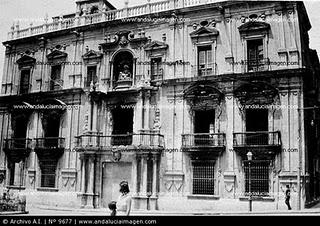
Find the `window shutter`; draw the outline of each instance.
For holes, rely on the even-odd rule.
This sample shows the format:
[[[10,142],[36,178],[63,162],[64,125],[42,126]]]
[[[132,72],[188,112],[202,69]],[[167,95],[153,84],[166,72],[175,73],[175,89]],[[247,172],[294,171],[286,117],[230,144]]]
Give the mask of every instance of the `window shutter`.
[[[212,60],[212,50],[210,49],[208,50],[207,51],[207,68],[212,68],[213,63]]]
[[[205,64],[205,51],[201,50],[200,49],[198,59],[199,63],[199,67],[206,65]]]

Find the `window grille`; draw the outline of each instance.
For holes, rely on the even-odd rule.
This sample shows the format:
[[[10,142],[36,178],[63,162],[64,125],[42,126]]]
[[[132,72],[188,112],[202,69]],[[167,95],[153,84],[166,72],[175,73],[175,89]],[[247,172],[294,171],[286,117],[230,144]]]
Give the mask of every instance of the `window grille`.
[[[252,196],[269,196],[269,192],[270,172],[270,161],[263,161],[265,160],[260,161],[254,160],[255,161],[251,161],[250,171],[251,179],[251,192]],[[251,195],[249,193],[249,161],[245,161],[244,163],[245,181],[245,195],[247,196]]]
[[[55,187],[56,173],[56,162],[52,160],[44,160],[46,161],[41,161],[41,187],[48,187],[53,188]]]
[[[201,161],[197,161],[192,163],[193,177],[193,194],[210,195],[214,195],[214,162]]]

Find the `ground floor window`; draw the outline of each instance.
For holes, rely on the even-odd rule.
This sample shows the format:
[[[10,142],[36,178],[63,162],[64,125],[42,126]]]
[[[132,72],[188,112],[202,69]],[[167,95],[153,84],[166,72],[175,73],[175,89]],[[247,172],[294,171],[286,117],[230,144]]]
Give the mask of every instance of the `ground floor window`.
[[[9,185],[12,186],[24,186],[24,162],[22,161],[18,163],[14,162],[9,162]]]
[[[40,162],[41,168],[41,187],[44,187],[55,188],[56,176],[56,172],[57,162],[54,160],[44,160]]]
[[[259,160],[255,160],[250,162],[250,166],[249,164],[249,160],[244,162],[245,182],[245,195],[249,197],[249,180],[251,180],[251,192],[253,196],[269,196],[269,192],[270,172],[270,161]]]
[[[214,195],[214,162],[212,161],[193,161],[192,164],[192,194],[209,195]]]

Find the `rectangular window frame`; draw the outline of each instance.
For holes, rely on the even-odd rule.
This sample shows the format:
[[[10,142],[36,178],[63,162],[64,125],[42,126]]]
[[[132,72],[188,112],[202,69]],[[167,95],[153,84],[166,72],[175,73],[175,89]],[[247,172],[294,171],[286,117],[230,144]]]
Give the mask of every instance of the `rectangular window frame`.
[[[271,168],[272,161],[270,160],[252,160],[251,163],[251,193],[252,197],[261,197],[259,198],[267,197],[272,197],[271,192],[271,185],[272,183],[271,178],[272,180],[271,176],[272,166]],[[249,162],[251,161],[245,160],[243,162],[244,183],[243,188],[243,192],[244,196],[248,197],[250,196],[249,191]],[[255,171],[254,164],[264,163],[266,165],[263,170],[262,168],[264,167],[259,166],[257,170],[262,170],[265,175],[256,176],[258,175],[254,173],[254,169]],[[260,191],[259,187],[261,187]]]
[[[150,68],[150,74],[151,80],[157,80],[162,79],[163,73],[163,68],[162,57],[153,57],[152,59],[151,57]],[[155,61],[155,65],[154,63]]]
[[[22,68],[20,71],[20,75],[19,90],[19,94],[28,94],[30,92],[31,82],[31,68]],[[25,79],[23,78],[24,74],[27,70],[28,74],[28,78],[27,80],[29,81],[24,81]]]
[[[214,72],[214,57],[213,59],[214,54],[212,44],[211,43],[209,44],[198,45],[197,48],[197,76],[205,76],[212,75]],[[199,62],[201,61],[200,56],[201,56],[201,52],[204,52],[205,56],[204,57],[204,61],[203,63]]]
[[[191,195],[198,195],[211,196],[215,196],[216,194],[216,169],[216,161],[214,160],[192,160],[191,163]],[[194,165],[199,163],[207,164],[211,164],[213,176],[214,177],[210,180],[213,180],[212,188],[212,192],[206,192],[204,191],[200,192],[196,192],[195,189],[195,179],[200,180],[202,179],[200,178],[196,178],[199,176],[195,176]]]
[[[97,76],[98,68],[96,64],[93,65],[87,65],[86,70],[87,70],[86,77],[85,87],[90,87],[92,81],[94,85],[97,81]],[[92,74],[88,74],[92,71],[90,69],[94,69],[93,68],[95,69],[93,71],[96,72]]]

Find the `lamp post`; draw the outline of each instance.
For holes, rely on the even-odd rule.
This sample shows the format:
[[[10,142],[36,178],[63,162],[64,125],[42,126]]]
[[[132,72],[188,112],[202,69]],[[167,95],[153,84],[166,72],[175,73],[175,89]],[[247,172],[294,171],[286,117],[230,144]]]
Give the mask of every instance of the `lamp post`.
[[[249,210],[251,213],[252,209],[252,200],[251,185],[251,165],[252,157],[253,155],[251,151],[250,150],[247,154],[247,156],[249,167],[248,169],[249,173],[248,171],[249,177],[249,200],[248,198],[249,202]]]

